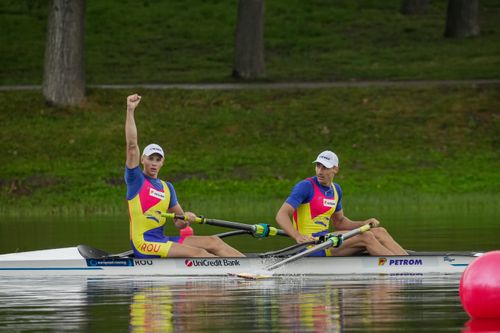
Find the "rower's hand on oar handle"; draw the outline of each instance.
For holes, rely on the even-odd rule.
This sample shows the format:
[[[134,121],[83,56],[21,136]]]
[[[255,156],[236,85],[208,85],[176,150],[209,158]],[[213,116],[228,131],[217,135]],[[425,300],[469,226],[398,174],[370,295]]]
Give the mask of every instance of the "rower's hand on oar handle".
[[[311,242],[311,241],[315,241],[317,240],[313,237],[309,235],[305,235],[299,234],[299,235],[295,237],[296,244],[297,243],[299,244]]]
[[[375,218],[371,218],[369,219],[364,222],[365,224],[369,224],[371,228],[376,228],[380,226],[380,222],[376,219]]]
[[[198,219],[197,215],[192,212],[185,212],[184,214],[184,218],[183,220],[190,223],[192,222],[196,222],[197,217]]]
[[[330,239],[332,242],[332,247],[336,247],[336,248],[341,246],[343,242],[343,238],[342,234],[329,234],[331,235],[327,238]]]
[[[177,220],[181,220],[189,222],[189,223],[194,222],[202,224],[205,223],[205,218],[202,216],[197,216],[193,213],[191,212],[187,212],[183,215],[176,215],[175,213],[165,212],[160,214],[162,215],[160,216],[167,218]]]
[[[319,237],[317,243],[323,243],[327,241],[331,241],[332,243],[332,247],[339,247],[341,246],[343,242],[343,238],[342,234],[340,234],[330,233]]]
[[[190,225],[191,222],[195,222],[198,218],[195,213],[189,212],[184,212],[184,214],[182,215],[174,215],[174,222],[177,227],[181,229],[182,229]]]

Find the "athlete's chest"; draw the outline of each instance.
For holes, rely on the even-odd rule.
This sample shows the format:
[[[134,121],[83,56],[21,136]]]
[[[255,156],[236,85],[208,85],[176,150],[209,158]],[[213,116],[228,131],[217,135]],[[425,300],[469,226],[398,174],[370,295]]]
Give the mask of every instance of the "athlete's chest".
[[[142,185],[140,192],[140,197],[142,202],[150,205],[169,200],[169,191],[165,191],[165,187],[161,184],[154,184],[146,179]]]
[[[153,198],[161,200],[165,200],[166,198],[166,193],[162,190],[164,189],[159,190],[154,187],[151,185],[146,188],[146,192],[148,196]]]
[[[335,208],[337,204],[338,199],[334,190],[333,187],[327,188],[321,188],[315,185],[313,197],[311,201],[311,207],[321,209],[321,210],[326,209]]]

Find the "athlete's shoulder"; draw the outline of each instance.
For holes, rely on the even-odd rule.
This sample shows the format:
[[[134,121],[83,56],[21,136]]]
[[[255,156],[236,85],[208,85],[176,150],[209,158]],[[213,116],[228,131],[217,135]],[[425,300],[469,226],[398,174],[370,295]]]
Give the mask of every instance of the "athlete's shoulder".
[[[312,182],[308,179],[304,179],[295,184],[290,195],[289,196],[286,201],[289,204],[294,208],[297,208],[299,204],[310,202],[314,192],[313,186]]]
[[[169,182],[166,182],[167,187],[170,194],[170,199],[169,208],[171,208],[176,205],[177,205],[178,201],[177,197],[173,184]]]
[[[139,166],[138,166],[131,168],[129,168],[126,164],[125,167],[125,172],[128,173],[141,173],[142,175],[142,171]]]
[[[127,185],[127,199],[130,200],[136,196],[139,192],[145,181],[145,176],[139,167],[137,167],[130,169],[126,165],[125,170],[125,181]]]
[[[342,189],[340,185],[338,183],[334,182],[333,184],[337,192],[340,194],[342,193]]]
[[[311,178],[307,178],[302,180],[297,183],[296,184],[294,188],[301,191],[309,191],[314,188],[313,187],[314,180]]]
[[[142,171],[139,166],[137,166],[133,168],[129,168],[125,165],[125,180],[126,184],[131,184],[136,182],[143,181],[145,177]]]
[[[174,187],[172,183],[167,181],[163,181],[167,186],[169,190],[173,191],[174,189]]]

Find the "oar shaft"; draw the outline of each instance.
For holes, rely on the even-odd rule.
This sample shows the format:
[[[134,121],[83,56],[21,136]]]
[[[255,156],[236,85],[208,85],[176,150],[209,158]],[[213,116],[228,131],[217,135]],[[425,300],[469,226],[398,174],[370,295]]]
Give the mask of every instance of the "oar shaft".
[[[202,217],[196,217],[195,222],[199,224],[205,224],[222,227],[237,229],[241,230],[245,230],[253,234],[258,234],[260,225],[253,225],[242,223],[222,220],[214,219],[210,219]],[[186,220],[188,216],[182,215],[177,215],[173,213],[162,213],[161,216],[168,218],[172,218]],[[272,229],[269,233],[270,236],[274,235],[289,236],[283,230],[270,227]]]
[[[256,228],[254,227],[256,226],[242,223],[222,220],[209,219],[205,219],[203,223],[216,226],[220,226],[229,228],[245,230],[252,232],[254,232]]]
[[[334,245],[335,239],[329,238],[324,242],[302,252],[271,265],[266,268],[267,271],[271,271],[276,269],[284,265],[297,260],[306,256],[312,253],[325,249]],[[342,239],[345,240],[367,231],[371,228],[370,224],[367,224],[360,227],[352,230],[343,234],[342,235]]]
[[[310,254],[327,248],[332,246],[333,245],[333,241],[332,239],[328,239],[328,240],[311,248],[285,259],[267,267],[266,269],[267,271],[271,271],[283,266],[289,263],[297,260]]]
[[[288,252],[295,254],[300,250],[301,250],[309,246],[316,244],[316,241],[308,241],[310,242],[302,243],[297,243],[288,247],[274,251],[267,252],[259,254],[259,257],[263,258],[280,256],[281,255]]]
[[[231,228],[245,230],[252,232],[256,229],[254,225],[245,224],[236,222],[221,220],[210,219],[202,217],[196,217],[195,222],[199,224],[206,224]],[[163,217],[179,219],[184,220],[188,220],[187,216],[183,215],[177,215],[173,213],[162,213]]]

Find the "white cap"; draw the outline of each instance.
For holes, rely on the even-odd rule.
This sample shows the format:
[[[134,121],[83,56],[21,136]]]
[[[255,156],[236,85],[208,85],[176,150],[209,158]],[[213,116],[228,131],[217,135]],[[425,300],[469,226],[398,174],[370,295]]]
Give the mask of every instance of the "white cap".
[[[146,146],[143,152],[143,155],[148,156],[149,156],[156,153],[157,154],[162,155],[160,156],[164,157],[164,153],[162,148],[159,145],[155,144],[148,144],[150,145]]]
[[[320,163],[326,167],[327,168],[331,168],[339,165],[339,160],[337,155],[331,151],[327,150],[320,153],[317,158],[313,163]]]

